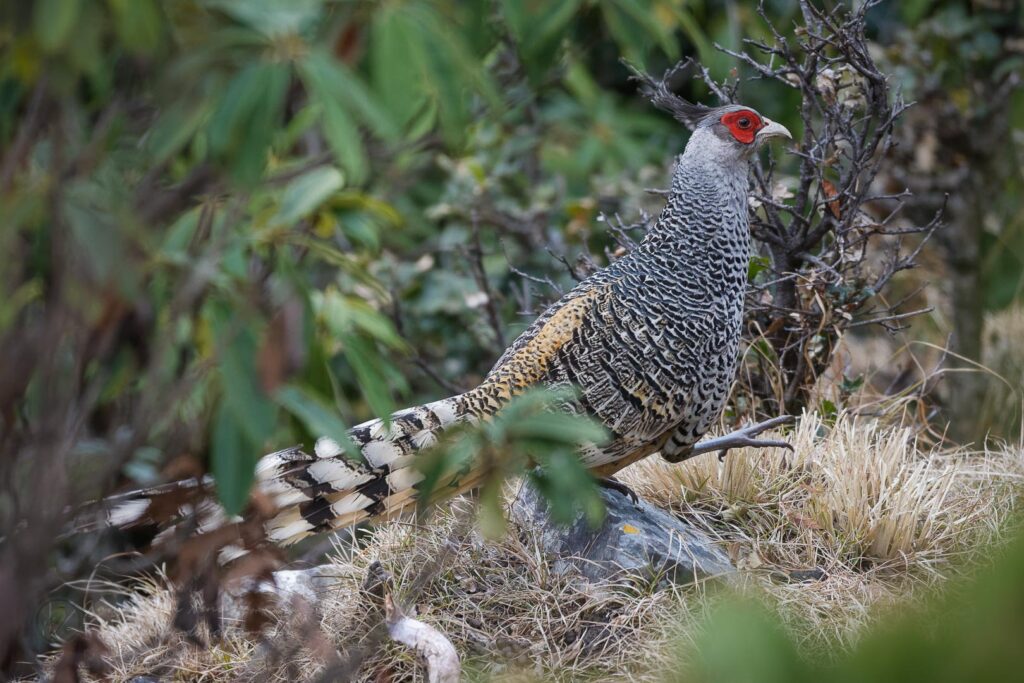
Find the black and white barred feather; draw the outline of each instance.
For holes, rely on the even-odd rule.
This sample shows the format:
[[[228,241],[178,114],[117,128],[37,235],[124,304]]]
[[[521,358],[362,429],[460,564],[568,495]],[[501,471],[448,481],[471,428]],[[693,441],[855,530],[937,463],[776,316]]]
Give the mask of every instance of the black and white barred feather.
[[[318,440],[311,455],[294,448],[264,456],[257,465],[257,481],[261,490],[268,494],[281,511],[267,526],[269,540],[283,544],[294,542],[310,534],[350,526],[371,518],[387,519],[401,513],[415,503],[415,486],[423,476],[413,465],[416,454],[435,443],[440,431],[463,420],[475,417],[466,407],[470,404],[462,395],[398,412],[390,416],[390,425],[378,419],[358,425],[349,432],[351,440],[359,449],[364,462],[348,457],[338,443],[326,437]]]
[[[378,418],[352,428],[347,435],[360,450],[363,462],[347,456],[333,439],[323,437],[317,441],[311,454],[295,447],[269,454],[259,460],[256,470],[256,486],[279,511],[266,525],[267,539],[277,544],[289,545],[311,534],[347,527],[371,518],[386,519],[402,513],[416,503],[415,486],[423,477],[412,465],[416,454],[436,442],[439,432],[463,420],[478,418],[471,395],[462,395],[393,413],[388,424]],[[120,495],[106,500],[106,524],[121,528],[158,523],[167,527],[163,534],[168,534],[175,521],[188,519],[194,523],[196,532],[203,533],[241,518],[229,518],[211,498],[188,499],[173,516],[153,519],[154,503],[160,497],[214,487],[212,477],[202,480],[190,479]],[[235,552],[230,547],[225,560]]]

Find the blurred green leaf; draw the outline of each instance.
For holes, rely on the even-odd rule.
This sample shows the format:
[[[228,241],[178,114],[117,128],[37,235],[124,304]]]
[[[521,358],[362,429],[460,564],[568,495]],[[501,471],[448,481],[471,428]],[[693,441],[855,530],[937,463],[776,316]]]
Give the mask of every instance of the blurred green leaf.
[[[472,54],[468,42],[459,31],[457,26],[445,21],[429,4],[410,5],[410,12],[414,20],[425,29],[430,42],[435,48],[428,52],[428,57],[434,57],[434,89],[441,90],[451,88],[451,94],[441,100],[454,107],[457,101],[465,108],[466,91],[474,91],[493,107],[502,107],[502,99],[495,84],[476,56]],[[451,76],[446,81],[445,76]]]
[[[925,14],[935,2],[935,0],[905,0],[899,4],[905,22],[911,25],[922,19]]]
[[[380,97],[385,108],[392,113],[398,125],[405,126],[420,108],[425,97],[423,68],[427,61],[427,47],[424,42],[424,32],[398,4],[387,4],[374,14],[370,42],[370,59],[373,89]]]
[[[699,659],[688,675],[674,680],[740,683],[798,683],[823,679],[812,676],[790,640],[764,608],[756,603],[735,601],[723,604],[714,613],[694,649]],[[742,643],[743,655],[737,656],[736,643]]]
[[[161,47],[163,40],[163,28],[164,20],[160,7],[155,0],[107,0],[115,19],[115,25],[120,39],[129,50],[143,54],[152,54]]]
[[[84,74],[88,74],[99,93],[108,96],[109,81],[104,69],[106,59],[109,59],[109,53],[104,50],[105,35],[104,6],[97,2],[86,2],[81,8],[80,14],[74,30],[74,39],[67,42],[65,50],[70,60],[78,70]]]
[[[375,414],[379,416],[387,416],[396,409],[390,390],[388,378],[381,370],[382,364],[380,356],[369,341],[361,336],[352,334],[345,334],[341,339],[345,355],[354,370],[361,390],[365,399]]]
[[[64,47],[77,23],[80,13],[82,0],[38,0],[35,4],[33,17],[36,38],[43,49],[48,52],[55,52]]]
[[[262,174],[275,126],[279,121],[289,78],[288,66],[280,63],[256,63],[246,67],[233,78],[225,90],[207,128],[211,153],[217,160],[226,165],[241,183],[254,184]]]
[[[699,59],[706,64],[710,64],[718,54],[703,28],[688,8],[679,6],[673,8],[677,20],[686,36],[697,47]]]
[[[444,494],[444,485],[471,470],[473,464],[486,455],[485,449],[487,445],[482,430],[472,428],[466,425],[457,425],[443,435],[441,444],[423,453],[417,459],[414,466],[424,477],[416,486],[420,494],[418,505],[421,511],[426,509],[434,498]]]
[[[155,163],[162,163],[181,150],[192,138],[209,114],[209,104],[206,100],[193,101],[185,100],[173,104],[161,112],[157,120],[146,139],[146,145]]]
[[[505,517],[504,508],[503,482],[497,478],[493,478],[484,484],[480,491],[478,499],[478,513],[479,527],[484,537],[492,539],[500,539],[507,531],[507,521]]]
[[[351,181],[356,184],[363,183],[369,170],[361,135],[355,120],[344,103],[348,95],[346,86],[351,87],[351,79],[347,80],[341,76],[341,67],[332,64],[322,55],[313,55],[301,64],[301,72],[305,83],[315,101],[322,107],[322,123],[324,135],[335,157],[347,173]]]
[[[289,33],[297,33],[307,28],[321,17],[321,10],[325,0],[204,0],[209,6],[219,8],[241,22],[271,39]]]
[[[563,446],[546,453],[538,461],[539,466],[528,473],[530,481],[546,500],[551,518],[560,523],[567,524],[572,523],[581,511],[590,526],[597,527],[604,518],[605,509],[594,479],[583,465],[574,448],[570,449]]]
[[[211,447],[211,472],[215,478],[218,496],[228,515],[238,515],[245,506],[254,479],[256,462],[263,452],[254,448],[252,443],[245,437],[245,433],[234,414],[226,406],[222,406],[215,416]]]
[[[222,314],[215,324],[218,343],[222,345],[219,366],[225,404],[252,447],[259,449],[265,448],[275,425],[275,408],[258,383],[259,376],[256,365],[257,347],[257,338],[253,330],[237,317]]]
[[[359,283],[377,291],[383,291],[380,284],[363,266],[359,261],[351,255],[344,253],[320,240],[307,237],[303,235],[290,236],[292,244],[306,248],[320,260],[342,270]],[[319,298],[318,294],[313,298]]]
[[[352,297],[345,297],[335,289],[329,289],[317,298],[318,312],[333,335],[339,338],[346,337],[362,331],[375,339],[396,349],[402,349],[405,345],[389,320],[364,302]]]
[[[345,235],[355,243],[362,247],[367,248],[375,252],[379,249],[380,241],[376,224],[361,212],[349,212],[341,218],[341,227]]]
[[[325,136],[337,160],[348,173],[354,184],[361,184],[366,178],[368,171],[368,164],[358,128],[345,109],[333,102],[324,106],[323,121],[323,128]]]
[[[485,468],[490,474],[481,493],[480,523],[484,532],[493,537],[502,534],[505,528],[500,492],[505,479],[525,473],[547,502],[553,519],[565,523],[571,522],[581,511],[591,525],[597,525],[604,516],[604,505],[591,475],[579,458],[578,450],[581,446],[605,443],[607,430],[589,418],[566,413],[560,407],[573,393],[537,388],[515,397],[488,422],[477,425],[466,425],[447,435],[441,444],[416,462],[424,477],[418,488],[424,492],[435,492],[452,482],[457,482],[461,473],[469,470],[471,465]]]
[[[666,56],[673,60],[678,58],[678,48],[671,33],[657,16],[650,3],[642,0],[601,0],[602,9],[607,15],[607,26],[627,57],[633,57],[643,64],[643,58],[648,51],[651,38],[653,38]]]
[[[281,203],[276,217],[279,222],[286,224],[291,224],[308,215],[318,208],[344,186],[344,179],[340,171],[332,167],[320,167],[303,174],[289,183],[282,196]]]
[[[438,102],[435,99],[431,98],[422,100],[421,105],[407,125],[405,133],[408,140],[413,141],[418,140],[428,134],[437,124],[439,108]]]
[[[558,412],[542,412],[520,421],[509,417],[508,438],[528,440],[535,442],[544,442],[554,445],[575,445],[581,443],[603,443],[607,437],[607,433],[601,425],[588,418],[573,416]]]
[[[24,283],[12,292],[4,301],[0,301],[0,331],[6,332],[9,327],[24,307],[39,299],[43,292],[43,284],[37,280],[32,280]]]
[[[328,437],[340,445],[346,457],[361,462],[365,462],[361,452],[349,436],[347,427],[336,410],[324,403],[308,391],[298,386],[290,385],[279,389],[275,396],[278,403],[301,421],[315,438]]]
[[[117,264],[125,259],[125,229],[112,218],[115,213],[111,196],[95,183],[83,180],[68,187],[63,198],[62,214],[69,226],[73,245],[81,257],[81,263],[86,266],[94,279],[100,282],[122,284],[125,290],[131,288],[132,273],[118,268]]]
[[[342,107],[386,142],[393,144],[400,141],[401,130],[391,111],[381,103],[365,84],[342,63],[324,52],[314,51],[304,59],[300,66],[304,81],[318,102],[326,107],[328,100]]]
[[[502,4],[503,14],[515,38],[519,42],[521,51],[528,67],[533,67],[536,75],[548,69],[555,53],[565,35],[565,31],[581,6],[581,0],[568,0],[561,2],[552,2],[532,0],[503,0]]]

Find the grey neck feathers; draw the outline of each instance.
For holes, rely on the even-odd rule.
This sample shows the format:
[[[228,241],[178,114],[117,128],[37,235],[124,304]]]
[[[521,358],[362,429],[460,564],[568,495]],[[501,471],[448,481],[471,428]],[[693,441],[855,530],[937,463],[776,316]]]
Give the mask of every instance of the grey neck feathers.
[[[621,268],[642,273],[645,279],[676,312],[686,311],[728,322],[732,333],[738,339],[748,272],[750,242],[747,197],[748,186],[749,154],[706,129],[697,129],[674,170],[672,185],[665,208],[638,248],[624,262]]]
[[[715,268],[724,257],[741,257],[745,260],[749,246],[747,202],[749,163],[749,153],[722,139],[710,129],[702,128],[695,132],[677,163],[666,205],[658,219],[643,240],[638,251],[659,260],[674,261],[685,268]]]
[[[701,256],[715,239],[723,237],[721,231],[731,232],[734,238],[744,237],[749,222],[746,213],[746,191],[749,185],[750,155],[738,154],[734,145],[722,139],[709,129],[698,129],[690,138],[685,151],[677,161],[667,204],[655,223],[648,231],[640,247],[645,250],[665,250],[675,252],[680,256]]]

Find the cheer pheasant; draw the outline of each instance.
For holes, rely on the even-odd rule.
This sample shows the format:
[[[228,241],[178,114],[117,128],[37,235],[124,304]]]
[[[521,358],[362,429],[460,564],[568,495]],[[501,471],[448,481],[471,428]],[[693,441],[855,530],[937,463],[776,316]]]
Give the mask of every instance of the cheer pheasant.
[[[258,465],[257,484],[277,505],[277,514],[266,526],[271,541],[291,543],[307,535],[398,514],[415,502],[420,474],[415,465],[416,454],[434,442],[441,431],[460,422],[486,420],[514,396],[534,386],[575,386],[579,395],[571,409],[590,414],[604,425],[611,436],[604,445],[584,447],[578,457],[600,478],[656,451],[674,462],[699,453],[741,445],[784,445],[777,442],[755,442],[753,429],[703,444],[696,444],[720,414],[736,370],[749,249],[747,194],[750,159],[758,146],[773,136],[791,137],[786,129],[749,108],[736,105],[713,108],[690,104],[671,93],[663,84],[641,76],[643,92],[655,103],[694,131],[675,168],[666,207],[636,250],[582,282],[551,307],[508,348],[479,387],[460,395],[398,412],[386,424],[378,419],[353,428],[350,435],[364,462],[346,456],[338,444],[322,438],[311,455],[294,448],[265,456]],[[127,495],[111,511],[111,522],[122,525],[146,518],[152,495],[150,491]],[[470,472],[452,493],[478,486],[481,474]]]

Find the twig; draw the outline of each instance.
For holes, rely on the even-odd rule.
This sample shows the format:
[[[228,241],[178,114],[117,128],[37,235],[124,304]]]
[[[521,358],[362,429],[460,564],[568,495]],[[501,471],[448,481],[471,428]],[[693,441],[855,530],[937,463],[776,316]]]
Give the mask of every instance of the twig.
[[[875,324],[885,325],[892,322],[909,319],[933,311],[935,308],[931,306],[903,313],[880,316],[873,318],[851,322],[846,326],[849,329]]]
[[[454,395],[462,393],[467,389],[446,378],[436,371],[428,359],[424,357],[419,350],[418,345],[410,343],[410,347],[414,350],[415,355],[411,357],[411,362],[446,391]],[[400,301],[401,297],[393,290],[390,297],[391,304],[391,319],[394,324],[396,332],[404,339],[408,339],[405,328]]]
[[[460,679],[460,663],[457,651],[449,639],[435,628],[413,618],[388,594],[385,598],[385,621],[389,634],[392,639],[413,649],[425,661],[429,683],[457,683]]]
[[[13,143],[4,156],[0,168],[0,193],[5,193],[10,187],[15,171],[28,151],[30,145],[38,130],[43,125],[43,111],[48,89],[48,78],[44,75],[37,82],[27,106],[27,110],[21,126]]]
[[[471,245],[467,250],[469,257],[470,266],[477,284],[481,291],[486,297],[485,307],[489,324],[494,332],[497,345],[503,350],[506,346],[506,342],[500,315],[497,309],[496,296],[488,280],[483,263],[483,252],[481,242],[479,223],[476,212],[474,209],[471,213],[471,222],[473,239]]]

